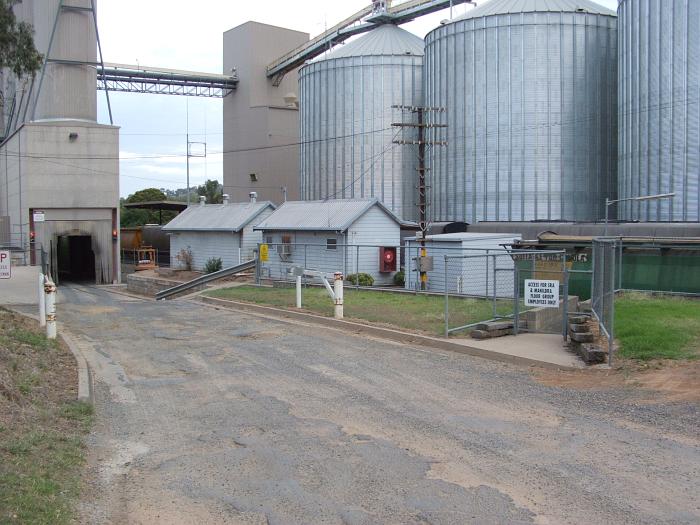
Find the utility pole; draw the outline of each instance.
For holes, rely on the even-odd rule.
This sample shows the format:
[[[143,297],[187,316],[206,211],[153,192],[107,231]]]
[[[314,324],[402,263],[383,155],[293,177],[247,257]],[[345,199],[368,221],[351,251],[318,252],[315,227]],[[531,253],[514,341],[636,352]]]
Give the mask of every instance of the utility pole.
[[[405,122],[393,123],[392,126],[400,128],[413,128],[417,130],[417,140],[394,140],[394,144],[407,145],[418,145],[418,182],[417,186],[420,236],[420,259],[415,262],[420,273],[420,287],[424,292],[427,288],[427,267],[425,263],[427,257],[426,240],[429,226],[428,203],[427,195],[429,187],[426,181],[426,173],[428,169],[425,163],[427,146],[447,146],[447,141],[430,140],[426,139],[426,129],[448,128],[446,124],[426,122],[426,113],[443,113],[445,108],[394,105],[393,108],[412,113],[416,116],[414,122]]]

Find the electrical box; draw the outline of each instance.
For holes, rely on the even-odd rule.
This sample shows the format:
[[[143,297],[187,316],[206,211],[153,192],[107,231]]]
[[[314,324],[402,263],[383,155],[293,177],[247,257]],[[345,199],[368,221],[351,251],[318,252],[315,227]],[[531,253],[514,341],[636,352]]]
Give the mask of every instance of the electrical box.
[[[396,247],[379,247],[380,253],[380,265],[379,271],[382,273],[387,273],[396,271],[397,265],[397,251]]]
[[[417,258],[418,264],[418,272],[428,272],[433,271],[433,256],[422,256]]]

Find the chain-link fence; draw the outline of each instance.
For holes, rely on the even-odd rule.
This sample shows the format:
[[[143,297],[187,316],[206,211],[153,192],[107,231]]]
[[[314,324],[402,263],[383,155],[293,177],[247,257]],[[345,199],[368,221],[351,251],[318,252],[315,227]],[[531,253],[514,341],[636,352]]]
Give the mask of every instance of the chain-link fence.
[[[356,287],[371,286],[403,286],[403,282],[394,279],[402,265],[402,250],[400,246],[354,245],[347,245],[327,242],[327,244],[310,244],[294,243],[262,244],[258,246],[258,253],[264,254],[259,257],[256,272],[257,281],[293,281],[292,268],[301,267],[307,270],[319,271],[331,275],[336,272],[341,272],[350,283]]]
[[[608,361],[612,366],[614,337],[615,295],[616,290],[619,286],[615,283],[619,280],[619,266],[615,263],[619,257],[620,243],[615,239],[593,239],[592,290],[591,305],[593,314],[599,323],[601,334],[605,336],[608,342]]]
[[[438,270],[431,281],[431,289],[443,288],[445,311],[445,336],[469,330],[479,325],[502,321],[498,326],[507,331],[512,330],[516,336],[519,332],[560,333],[566,337],[566,321],[568,314],[568,274],[565,251],[517,251],[504,249],[478,253],[468,249],[464,255],[444,255],[435,262]]]
[[[6,245],[0,244],[0,250],[10,252],[10,258],[12,266],[41,266],[44,273],[48,270],[49,259],[41,243],[33,243],[27,243],[22,246],[14,245]]]

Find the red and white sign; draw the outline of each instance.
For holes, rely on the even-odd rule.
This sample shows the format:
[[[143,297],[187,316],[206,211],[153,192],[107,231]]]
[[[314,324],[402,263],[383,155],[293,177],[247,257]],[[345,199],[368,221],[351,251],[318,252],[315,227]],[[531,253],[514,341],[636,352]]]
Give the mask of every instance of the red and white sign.
[[[11,262],[10,251],[0,251],[0,279],[7,279],[11,278]]]

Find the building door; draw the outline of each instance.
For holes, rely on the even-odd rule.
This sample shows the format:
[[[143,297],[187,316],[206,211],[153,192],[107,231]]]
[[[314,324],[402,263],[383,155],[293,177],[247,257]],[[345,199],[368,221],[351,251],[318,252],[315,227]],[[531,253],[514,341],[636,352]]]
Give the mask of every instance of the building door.
[[[92,247],[92,237],[88,235],[70,235],[68,236],[59,236],[57,240],[56,252],[57,256],[57,270],[59,281],[84,282],[95,283],[95,257]]]

